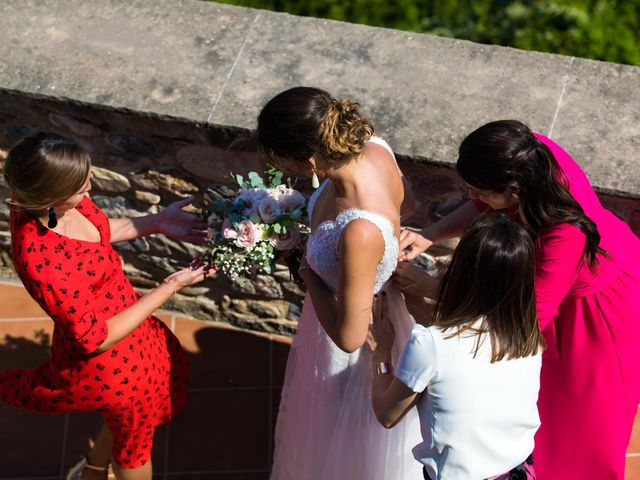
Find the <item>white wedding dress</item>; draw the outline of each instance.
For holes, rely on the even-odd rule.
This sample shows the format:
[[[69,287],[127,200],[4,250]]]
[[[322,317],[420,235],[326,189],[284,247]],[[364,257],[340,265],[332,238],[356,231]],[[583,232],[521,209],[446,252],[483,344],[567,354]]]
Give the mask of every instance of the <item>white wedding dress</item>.
[[[307,294],[289,356],[275,433],[275,449],[271,480],[423,480],[422,467],[412,456],[412,448],[422,441],[417,411],[413,409],[393,429],[387,430],[378,423],[372,408],[371,391],[372,376],[371,355],[366,345],[350,354],[340,350],[326,334],[318,321],[311,300]],[[399,247],[392,223],[384,216],[358,209],[349,209],[340,213],[335,220],[322,223],[309,238],[307,246],[307,259],[309,264],[331,290],[336,291],[339,271],[338,242],[342,231],[348,223],[357,218],[366,219],[379,227],[385,242],[385,251],[377,270],[373,294],[383,289],[387,292],[389,307],[396,333],[392,360],[397,361],[414,324],[400,292],[387,282],[396,266]],[[308,212],[311,218],[315,201],[327,185],[326,180],[310,199]],[[371,140],[390,150],[385,141],[375,137]]]

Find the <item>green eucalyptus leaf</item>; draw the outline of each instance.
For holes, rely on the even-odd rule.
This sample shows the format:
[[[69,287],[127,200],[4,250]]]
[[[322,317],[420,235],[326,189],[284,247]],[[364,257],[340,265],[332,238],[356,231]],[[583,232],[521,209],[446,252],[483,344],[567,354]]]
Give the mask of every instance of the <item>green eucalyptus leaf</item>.
[[[250,181],[253,188],[264,188],[264,184],[263,180],[258,173],[252,171],[252,172],[247,173]]]

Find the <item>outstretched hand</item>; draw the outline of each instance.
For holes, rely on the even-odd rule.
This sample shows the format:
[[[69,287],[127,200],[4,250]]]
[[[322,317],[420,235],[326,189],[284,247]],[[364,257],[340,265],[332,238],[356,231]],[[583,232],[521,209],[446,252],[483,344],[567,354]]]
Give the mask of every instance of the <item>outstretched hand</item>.
[[[399,247],[400,253],[398,257],[398,261],[410,261],[414,259],[430,247],[433,243],[432,241],[426,238],[417,232],[406,228],[401,229]]]
[[[158,232],[174,239],[197,244],[204,243],[207,239],[207,224],[200,216],[190,213],[184,212],[182,209],[191,204],[195,198],[189,197],[171,204],[158,215]]]
[[[217,269],[212,266],[204,264],[201,258],[196,258],[191,262],[189,266],[170,275],[164,279],[164,283],[170,284],[176,292],[183,288],[200,282],[216,273]]]

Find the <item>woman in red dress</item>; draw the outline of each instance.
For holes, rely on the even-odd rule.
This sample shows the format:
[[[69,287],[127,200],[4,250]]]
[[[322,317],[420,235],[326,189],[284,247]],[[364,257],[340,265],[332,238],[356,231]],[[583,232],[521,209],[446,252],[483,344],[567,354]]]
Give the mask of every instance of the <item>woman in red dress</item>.
[[[51,317],[55,323],[50,356],[47,362],[33,370],[16,369],[0,372],[0,400],[21,408],[47,413],[82,411],[99,411],[105,423],[87,457],[69,471],[68,479],[107,479],[107,468],[111,460],[116,477],[121,480],[151,479],[152,473],[150,458],[155,427],[168,422],[186,403],[187,359],[176,337],[152,313],[180,289],[204,279],[211,271],[195,264],[171,275],[143,297],[137,294],[124,274],[120,257],[110,244],[155,233],[162,233],[181,240],[197,242],[205,236],[203,222],[181,210],[190,200],[173,203],[160,214],[128,219],[109,219],[86,195],[90,188],[90,156],[76,143],[56,135],[41,133],[23,140],[8,153],[4,174],[12,193],[11,226],[13,263],[18,274],[30,294]]]

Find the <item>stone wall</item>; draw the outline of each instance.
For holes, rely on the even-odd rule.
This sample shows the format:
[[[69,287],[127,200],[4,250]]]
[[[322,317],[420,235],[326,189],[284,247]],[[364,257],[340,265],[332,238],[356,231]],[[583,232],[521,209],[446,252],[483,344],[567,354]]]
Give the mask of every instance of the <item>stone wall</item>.
[[[197,206],[202,206],[202,193],[211,188],[223,196],[232,193],[229,172],[245,173],[251,170],[261,171],[262,166],[255,154],[229,149],[230,142],[245,132],[238,129],[214,129],[198,125],[135,115],[131,113],[40,99],[4,92],[0,94],[0,148],[6,150],[24,136],[39,130],[52,131],[74,139],[90,152],[94,166],[91,197],[110,217],[137,216],[154,213],[173,201],[193,195]],[[221,277],[182,290],[166,307],[200,318],[222,321],[249,328],[285,333],[293,331],[299,311],[302,293],[283,266],[274,277],[260,276],[258,281],[244,286]],[[117,249],[124,259],[125,271],[136,287],[142,291],[154,286],[166,276],[187,263],[201,252],[199,247],[156,235],[118,244]],[[0,207],[0,254],[3,278],[15,276],[10,261],[8,225],[8,205],[3,201]],[[8,197],[9,193],[3,178],[0,193],[3,199]]]
[[[410,223],[424,226],[457,207],[465,195],[453,169],[457,145],[468,132],[489,120],[516,117],[561,144],[582,165],[605,204],[640,233],[640,170],[638,166],[640,81],[640,68],[493,46],[431,36],[190,0],[84,2],[80,0],[4,0],[0,7],[0,150],[6,150],[22,137],[36,130],[50,130],[76,139],[91,153],[96,170],[92,197],[110,216],[141,215],[157,211],[175,200],[192,194],[200,201],[206,188],[227,196],[234,190],[228,174],[263,169],[250,143],[241,147],[236,141],[252,129],[260,107],[277,92],[296,85],[313,85],[360,102],[378,131],[397,150],[401,166],[423,206]],[[274,276],[265,276],[250,285],[234,284],[220,277],[183,291],[168,307],[198,317],[271,332],[292,333],[299,315],[302,293],[283,265]],[[158,236],[118,245],[128,275],[140,290],[148,289],[191,259],[199,249]],[[0,276],[13,279],[9,255],[8,208],[0,203]],[[6,186],[0,181],[0,196],[7,197]],[[447,248],[433,251],[434,255],[447,254]]]
[[[232,195],[236,188],[229,173],[245,174],[249,171],[263,171],[264,167],[255,152],[236,146],[251,143],[243,141],[251,136],[247,130],[206,126],[67,102],[54,101],[5,91],[0,93],[0,147],[4,152],[26,135],[41,130],[55,132],[74,139],[90,152],[94,166],[91,197],[110,217],[135,216],[155,213],[173,201],[189,196],[195,196],[195,206],[202,206],[203,192],[210,189],[222,196]],[[233,282],[221,275],[206,282],[184,289],[166,307],[203,319],[227,322],[237,326],[270,332],[289,334],[294,332],[304,293],[292,279],[286,266],[280,264],[274,276],[260,275],[256,282]],[[202,251],[199,247],[156,235],[116,245],[123,258],[125,271],[132,282],[141,291],[153,287],[166,276],[187,263]],[[402,163],[414,183],[417,195],[429,206],[414,218],[418,223],[429,222],[442,212],[454,208],[462,199],[461,192],[456,189],[456,179],[451,168],[412,162],[405,158]],[[0,206],[0,273],[3,279],[16,279],[11,265],[8,220],[9,208],[5,201]],[[310,194],[309,180],[298,181],[298,188]],[[1,178],[0,196],[8,199],[9,191]]]
[[[251,135],[247,130],[207,126],[68,102],[55,101],[0,91],[0,148],[6,150],[24,136],[39,130],[52,131],[75,139],[91,153],[94,166],[92,198],[110,217],[135,216],[155,213],[173,201],[193,195],[197,206],[202,205],[203,193],[209,188],[223,197],[233,194],[235,187],[230,178],[230,172],[245,174],[250,170],[261,171],[265,168],[253,150],[236,146],[250,143],[241,141]],[[225,322],[249,329],[288,334],[294,332],[304,294],[291,278],[286,266],[280,264],[274,276],[260,275],[256,281],[243,284],[230,281],[222,275],[182,291],[166,306],[199,318]],[[118,244],[116,248],[123,257],[125,272],[140,292],[153,287],[166,276],[187,263],[202,250],[198,247],[158,235]],[[431,223],[452,210],[466,199],[462,186],[452,168],[400,156],[400,164],[422,206],[408,223],[418,225]],[[3,279],[16,278],[11,265],[8,228],[8,205],[3,202],[0,206],[0,273]],[[637,200],[602,195],[604,203],[640,232],[640,212]],[[0,183],[0,197],[7,198],[9,194],[3,179]],[[310,194],[309,181],[300,181],[297,187]],[[445,248],[432,252],[437,256],[449,253]]]

